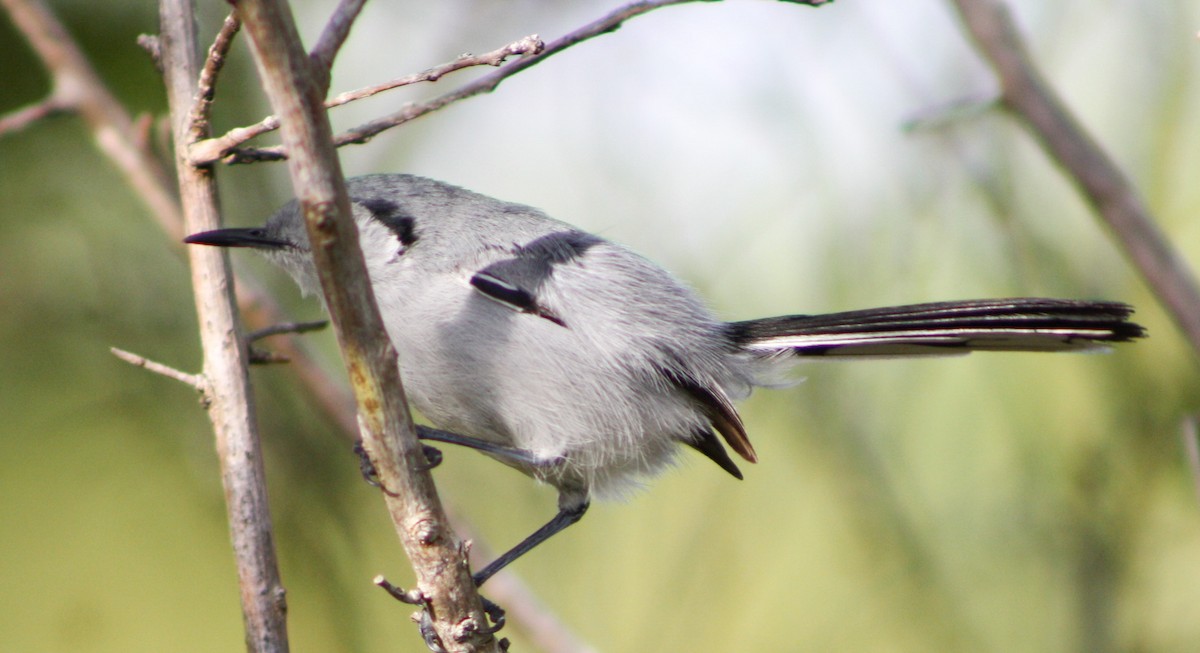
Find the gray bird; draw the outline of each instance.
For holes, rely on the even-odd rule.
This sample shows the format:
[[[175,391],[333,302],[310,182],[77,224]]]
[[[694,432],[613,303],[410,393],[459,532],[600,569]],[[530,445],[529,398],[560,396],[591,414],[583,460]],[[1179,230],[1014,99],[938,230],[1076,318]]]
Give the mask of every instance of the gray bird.
[[[478,585],[541,542],[581,518],[593,498],[620,497],[672,464],[681,444],[694,448],[738,479],[743,477],[725,446],[750,463],[757,457],[733,402],[746,397],[756,385],[775,384],[782,369],[805,357],[948,355],[976,351],[1079,351],[1143,337],[1144,329],[1128,320],[1132,307],[1117,302],[1024,298],[942,302],[817,315],[791,315],[738,322],[718,320],[696,293],[659,266],[624,247],[551,218],[535,208],[501,201],[430,179],[400,174],[375,174],[347,180],[366,265],[386,330],[399,354],[403,382],[411,402],[438,430],[422,428],[422,437],[470,445],[559,490],[558,513],[551,521],[474,576]],[[191,235],[186,243],[255,248],[290,274],[305,294],[321,294],[299,205],[294,200],[275,213],[263,227],[222,229]]]

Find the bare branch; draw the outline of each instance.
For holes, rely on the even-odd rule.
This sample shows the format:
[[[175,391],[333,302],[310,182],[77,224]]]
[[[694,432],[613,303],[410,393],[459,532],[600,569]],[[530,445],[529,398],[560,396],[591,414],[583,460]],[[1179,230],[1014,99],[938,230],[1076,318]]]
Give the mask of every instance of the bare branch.
[[[253,342],[260,339],[276,335],[292,333],[299,334],[323,329],[328,326],[328,321],[322,320],[317,321],[299,322],[290,322],[275,324],[271,326],[259,329],[247,334],[246,338],[247,342]]]
[[[207,139],[195,143],[188,149],[189,161],[194,165],[208,165],[219,161],[239,144],[244,143],[260,135],[279,129],[279,119],[272,114],[256,124],[232,129],[221,136]]]
[[[540,54],[544,49],[545,45],[537,35],[530,35],[483,55],[463,55],[453,61],[439,65],[422,72],[413,74],[387,82],[340,94],[326,102],[326,107],[331,108],[369,97],[391,89],[422,82],[435,82],[445,75],[468,67],[483,66],[499,67],[510,57],[518,55],[529,56]]]
[[[328,91],[330,80],[330,72],[337,53],[348,36],[353,23],[367,0],[341,0],[319,38],[310,55],[320,92],[323,98]]]
[[[409,75],[381,84],[343,93],[325,102],[326,109],[336,107],[402,86],[425,82],[435,82],[446,74],[469,67],[485,65],[498,66],[511,56],[537,54],[544,45],[535,35],[526,37],[483,55],[466,55],[457,59],[422,72]],[[277,116],[269,116],[257,124],[233,129],[221,136],[195,143],[189,150],[189,156],[194,165],[202,165],[215,162],[226,156],[239,145],[261,135],[279,129],[279,122]],[[231,160],[236,160],[236,154]]]
[[[180,382],[191,387],[203,395],[208,395],[208,385],[206,379],[201,375],[189,374],[163,364],[155,362],[136,354],[112,346],[109,351],[119,358],[135,366]]]
[[[422,605],[426,599],[418,590],[405,590],[393,584],[382,575],[378,575],[371,581],[377,586],[386,591],[390,596],[403,603],[411,605]]]
[[[140,34],[136,40],[137,45],[143,49],[150,57],[156,68],[161,75],[162,72],[161,49],[159,40],[157,35],[149,34]]]
[[[117,166],[166,232],[173,237],[182,238],[181,218],[168,173],[159,160],[140,143],[129,115],[105,86],[71,37],[42,0],[0,0],[0,4],[8,11],[16,27],[28,41],[51,75],[53,87],[51,101],[62,109],[76,111],[87,124],[98,146]]]
[[[1057,162],[1103,221],[1189,341],[1195,354],[1200,356],[1200,288],[1189,265],[1158,228],[1136,190],[1112,159],[1081,126],[1035,67],[1004,3],[999,0],[953,0],[965,25],[982,53],[988,60],[1000,81],[1003,102],[1026,126],[1051,158]]]
[[[247,648],[254,653],[286,653],[289,649],[286,625],[286,606],[275,553],[261,447],[254,412],[254,398],[247,371],[247,350],[238,337],[237,313],[227,253],[211,248],[190,248],[189,255],[204,358],[204,375],[211,386],[209,416],[213,425],[233,549],[237,568]],[[203,134],[204,126],[193,121],[201,69],[193,0],[162,0],[160,7],[160,49],[177,156],[177,177],[188,232],[196,232],[221,226],[216,185],[210,170],[190,166],[183,157],[188,141]]]
[[[234,38],[240,29],[241,23],[234,11],[224,21],[208,51],[207,56],[199,77],[196,99],[188,115],[188,143],[199,140],[209,133],[209,123],[212,103],[215,93],[216,82]]]
[[[244,22],[263,87],[281,123],[281,137],[295,157],[288,163],[293,185],[305,219],[315,264],[356,398],[362,441],[382,484],[398,496],[383,495],[398,534],[417,575],[418,588],[427,599],[433,628],[447,651],[497,651],[461,545],[449,525],[424,462],[424,455],[407,409],[395,351],[386,336],[371,289],[332,138],[330,126],[310,60],[303,49],[287,4],[281,0],[237,0],[236,7]]]
[[[432,112],[458,101],[481,94],[493,92],[507,78],[539,63],[554,55],[582,42],[617,30],[628,20],[662,7],[693,2],[698,0],[645,0],[628,4],[547,44],[539,56],[522,58],[507,65],[495,72],[475,80],[453,91],[423,103],[409,103],[393,114],[369,122],[338,135],[335,139],[337,146],[365,143],[381,132]],[[265,148],[265,150],[279,150],[278,154],[282,155],[282,148]]]
[[[249,362],[255,365],[285,363],[291,362],[291,358],[286,354],[277,352],[261,350],[249,344],[260,339],[276,335],[287,334],[299,334],[324,329],[329,325],[328,321],[297,322],[291,322],[276,324],[249,333],[244,337],[249,347]]]
[[[557,53],[595,37],[615,31],[627,20],[662,7],[708,0],[642,0],[622,7],[546,45],[538,56],[528,56],[504,66],[500,70],[477,79],[455,90],[424,103],[409,103],[393,114],[371,121],[340,134],[334,140],[336,146],[366,143],[377,134],[442,108],[457,101],[477,95],[494,91],[505,79],[534,65]],[[283,147],[273,147],[224,150],[226,163],[245,163],[285,159],[286,155]],[[801,4],[824,4],[821,0]]]
[[[10,133],[19,131],[40,120],[56,115],[69,112],[73,107],[59,98],[52,96],[41,101],[11,112],[0,117],[0,137]]]

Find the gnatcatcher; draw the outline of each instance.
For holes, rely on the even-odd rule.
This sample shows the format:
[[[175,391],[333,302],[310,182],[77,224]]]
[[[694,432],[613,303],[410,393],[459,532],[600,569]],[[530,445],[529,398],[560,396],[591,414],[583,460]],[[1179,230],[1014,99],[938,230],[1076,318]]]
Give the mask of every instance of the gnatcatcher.
[[[756,385],[777,382],[779,368],[804,357],[948,355],[980,350],[1023,351],[1077,351],[1142,337],[1144,328],[1127,320],[1133,310],[1123,303],[1030,298],[942,302],[818,315],[792,315],[737,322],[720,321],[693,291],[660,267],[624,247],[551,218],[536,209],[491,198],[433,180],[402,174],[375,174],[347,180],[366,265],[387,332],[398,351],[404,386],[413,405],[440,430],[423,429],[422,437],[470,445],[559,490],[558,514],[548,523],[474,576],[479,585],[512,561],[583,516],[592,497],[618,496],[669,466],[682,443],[694,448],[738,479],[743,477],[720,439],[746,462],[757,457],[732,401],[746,397]],[[257,249],[286,270],[306,294],[321,294],[299,205],[294,200],[275,213],[263,227],[222,229],[188,236],[186,243]]]

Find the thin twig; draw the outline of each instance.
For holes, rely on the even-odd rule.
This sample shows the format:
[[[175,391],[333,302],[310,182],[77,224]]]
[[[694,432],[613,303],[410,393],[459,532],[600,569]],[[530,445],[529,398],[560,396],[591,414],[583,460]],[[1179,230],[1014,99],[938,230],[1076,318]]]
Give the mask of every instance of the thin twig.
[[[1134,187],[1112,159],[1082,127],[1036,68],[1005,4],[998,0],[953,0],[965,25],[1000,80],[1003,102],[1027,127],[1048,155],[1057,162],[1111,232],[1191,344],[1194,354],[1200,357],[1200,287],[1190,266],[1159,229]]]
[[[510,56],[538,54],[544,44],[535,36],[529,36],[482,55],[467,55],[419,73],[411,74],[388,82],[343,93],[325,102],[326,109],[332,108],[372,96],[391,89],[423,82],[435,82],[448,73],[474,66],[499,66]],[[260,135],[279,129],[279,119],[272,115],[253,125],[235,128],[220,136],[197,142],[189,150],[189,158],[194,165],[203,165],[215,162],[226,156],[238,146]]]
[[[690,3],[698,0],[644,0],[626,5],[547,44],[539,56],[519,59],[490,74],[479,78],[453,91],[423,103],[410,103],[391,115],[371,121],[338,135],[335,139],[337,146],[365,143],[381,132],[442,108],[452,103],[477,95],[492,92],[507,78],[539,63],[554,55],[593,38],[616,31],[628,20],[666,6]]]
[[[320,36],[310,55],[314,73],[322,98],[328,91],[330,80],[330,73],[335,57],[347,38],[353,24],[364,5],[366,0],[341,0]]]
[[[180,382],[191,387],[203,395],[208,395],[208,385],[205,376],[190,374],[116,347],[111,347],[109,351],[119,358],[137,367],[141,367],[149,371]]]
[[[484,66],[499,67],[511,56],[531,56],[540,54],[546,48],[544,43],[536,34],[527,36],[495,50],[481,55],[464,54],[453,61],[442,64],[421,72],[409,75],[387,82],[340,94],[329,100],[325,105],[330,108],[342,105],[400,87],[423,82],[436,82],[444,75],[469,67]]]
[[[140,34],[136,39],[137,45],[143,49],[150,57],[156,69],[161,74],[163,72],[161,52],[161,44],[157,35],[151,34]]]
[[[393,584],[382,575],[378,575],[371,581],[377,586],[386,591],[390,596],[403,603],[411,605],[424,605],[427,600],[425,596],[418,590],[405,590]]]
[[[299,334],[324,329],[329,325],[328,320],[305,322],[291,322],[276,324],[246,334],[245,339],[248,345],[264,338],[284,334]],[[249,362],[253,365],[288,363],[292,360],[287,354],[271,351],[265,351],[249,345]]]
[[[336,146],[366,143],[377,134],[435,111],[455,102],[477,95],[492,92],[507,78],[573,46],[595,37],[615,31],[627,20],[663,7],[706,0],[641,0],[624,6],[546,45],[541,55],[523,58],[508,64],[496,71],[472,81],[455,90],[424,103],[409,103],[393,114],[368,122],[336,136],[334,142]],[[245,163],[286,159],[285,147],[276,147],[236,149],[225,158],[226,163]]]
[[[235,12],[231,12],[226,18],[208,50],[206,59],[200,74],[197,89],[197,96],[188,116],[188,141],[193,142],[201,139],[208,133],[211,108],[215,93],[216,83],[234,38],[240,29],[241,23]]]
[[[52,95],[41,101],[13,111],[0,117],[0,136],[19,131],[38,121],[56,115],[69,112],[73,107],[59,98]]]
[[[253,342],[271,336],[285,334],[298,334],[321,330],[329,326],[329,322],[325,320],[317,320],[319,321],[295,322],[286,322],[276,324],[250,332],[246,336],[246,342]]]

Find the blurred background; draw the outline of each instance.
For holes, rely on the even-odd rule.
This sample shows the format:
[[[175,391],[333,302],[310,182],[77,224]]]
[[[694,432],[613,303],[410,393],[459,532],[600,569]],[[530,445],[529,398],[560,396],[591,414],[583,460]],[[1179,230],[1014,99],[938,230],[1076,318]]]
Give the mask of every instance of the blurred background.
[[[521,73],[487,96],[472,99],[342,152],[347,175],[398,170],[434,177],[503,199],[522,202],[639,250],[691,282],[727,320],[961,298],[1031,295],[1122,300],[1135,305],[1152,338],[1102,355],[986,355],[918,361],[818,363],[803,367],[794,387],[755,394],[742,412],[761,459],[739,483],[695,454],[625,505],[607,504],[512,568],[570,628],[599,651],[1195,651],[1200,640],[1200,508],[1181,444],[1180,423],[1200,402],[1197,359],[1065,179],[1008,117],[986,106],[997,90],[945,1],[844,0],[818,10],[774,1],[732,0],[662,9]],[[193,372],[201,360],[182,246],[166,238],[76,118],[65,116],[0,140],[0,651],[229,651],[243,647],[236,583],[209,423],[189,388],[120,363],[107,350],[114,345]],[[1190,1],[1011,2],[1037,60],[1072,109],[1133,179],[1162,226],[1192,264],[1200,263],[1200,41],[1200,8]],[[293,651],[423,651],[408,613],[369,582],[378,572],[405,586],[412,579],[377,492],[363,483],[347,440],[309,401],[284,365],[254,369]],[[406,74],[536,33],[549,40],[598,17],[618,2],[370,2],[333,70],[334,93]],[[445,447],[446,462],[434,472],[444,497],[494,550],[508,547],[553,514],[555,493],[479,456]],[[51,3],[123,102],[134,112],[165,112],[161,82],[134,38],[157,30],[154,4],[57,0]],[[226,221],[255,225],[291,195],[281,163],[219,169]],[[6,18],[0,21],[1,113],[37,100],[47,92],[48,77]],[[218,91],[217,130],[255,122],[267,112],[241,37]],[[334,111],[335,128],[349,127],[489,71],[467,71]],[[239,251],[234,266],[261,278],[298,319],[318,319],[322,312],[265,263]],[[295,2],[305,39],[311,44],[334,2]],[[342,373],[331,333],[306,336],[336,380]],[[213,34],[224,3],[204,3],[203,33]],[[514,651],[533,650],[514,625]]]

